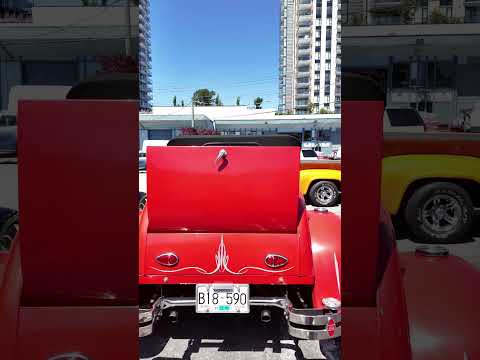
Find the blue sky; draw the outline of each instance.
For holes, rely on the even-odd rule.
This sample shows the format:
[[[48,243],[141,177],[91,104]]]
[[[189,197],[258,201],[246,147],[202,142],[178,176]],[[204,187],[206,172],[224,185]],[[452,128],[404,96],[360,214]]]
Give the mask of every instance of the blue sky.
[[[180,103],[181,98],[188,104],[193,93],[197,88],[208,88],[217,92],[225,105],[235,105],[236,97],[240,95],[242,105],[252,104],[254,97],[259,96],[264,99],[264,107],[277,107],[278,103],[279,23],[280,0],[151,0],[153,98],[154,105],[171,105],[174,94]]]

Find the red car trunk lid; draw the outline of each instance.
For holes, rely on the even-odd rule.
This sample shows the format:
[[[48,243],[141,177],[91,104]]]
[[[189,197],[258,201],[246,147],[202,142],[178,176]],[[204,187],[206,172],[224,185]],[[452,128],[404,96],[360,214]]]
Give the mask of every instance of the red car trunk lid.
[[[149,233],[161,232],[256,233],[296,233],[298,222],[299,190],[299,147],[219,146],[206,146],[184,147],[171,146],[167,147],[147,147],[147,186],[149,201]]]

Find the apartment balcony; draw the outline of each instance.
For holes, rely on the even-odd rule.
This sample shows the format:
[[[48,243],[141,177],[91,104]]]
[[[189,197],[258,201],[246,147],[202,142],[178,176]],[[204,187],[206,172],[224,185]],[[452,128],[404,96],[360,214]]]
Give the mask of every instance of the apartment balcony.
[[[303,82],[297,82],[296,84],[296,88],[299,89],[308,89],[310,85],[310,82],[309,81],[305,81]],[[307,80],[308,80],[308,78],[304,79]]]
[[[312,5],[313,0],[297,0],[298,5]]]
[[[306,100],[297,100],[295,104],[296,108],[307,108],[309,104],[308,99]]]
[[[298,37],[298,44],[301,45],[310,45],[311,41],[312,38],[308,36],[304,36],[302,37]]]
[[[311,26],[309,25],[305,25],[303,26],[299,26],[298,29],[298,34],[307,35],[305,34],[310,34],[311,32]]]
[[[311,60],[297,60],[297,64],[296,62],[297,67],[305,67],[310,66]]]
[[[311,49],[309,48],[304,48],[302,49],[298,49],[297,51],[297,55],[300,56],[309,56],[311,53]]]
[[[305,92],[300,92],[302,93],[297,92],[296,95],[296,99],[300,100],[304,99],[308,99],[310,95],[311,94],[307,91]]]
[[[306,3],[302,3],[298,4],[298,11],[311,11],[312,7],[312,5],[310,1]]]
[[[297,19],[298,24],[311,24],[312,20],[312,15],[301,15],[299,16],[298,17],[298,21]]]
[[[309,78],[310,76],[310,72],[308,71],[305,71],[301,72],[297,72],[296,76],[297,80],[300,79],[305,78]]]

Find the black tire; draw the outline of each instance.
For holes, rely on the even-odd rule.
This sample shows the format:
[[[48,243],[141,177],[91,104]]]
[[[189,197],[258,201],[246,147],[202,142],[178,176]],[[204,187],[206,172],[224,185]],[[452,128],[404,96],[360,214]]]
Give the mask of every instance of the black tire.
[[[0,251],[6,251],[10,249],[11,243],[15,236],[17,232],[18,224],[18,212],[14,210],[5,208],[0,208]]]
[[[322,353],[327,360],[341,360],[341,339],[342,338],[338,337],[333,339],[325,340],[319,342],[320,346],[320,349]]]
[[[147,197],[147,194],[143,192],[139,192],[138,197],[139,206],[139,210],[143,210],[145,206]]]
[[[473,226],[474,210],[472,201],[468,193],[461,187],[455,184],[447,182],[435,182],[417,189],[409,199],[405,208],[405,219],[409,229],[417,241],[427,243],[441,243],[445,244],[466,241],[470,234]]]
[[[339,191],[337,185],[330,181],[325,181],[321,180],[312,185],[308,193],[308,197],[311,204],[315,206],[322,207],[330,207],[335,206],[339,203],[340,197]]]

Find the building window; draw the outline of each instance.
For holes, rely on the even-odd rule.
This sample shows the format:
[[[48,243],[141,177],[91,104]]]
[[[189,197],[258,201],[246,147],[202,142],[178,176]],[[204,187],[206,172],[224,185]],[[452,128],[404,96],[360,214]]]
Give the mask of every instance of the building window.
[[[452,18],[452,7],[450,6],[440,6],[440,10],[439,8],[441,14],[449,18]]]
[[[428,7],[422,7],[421,12],[421,20],[423,24],[425,24],[429,22],[429,16]]]

